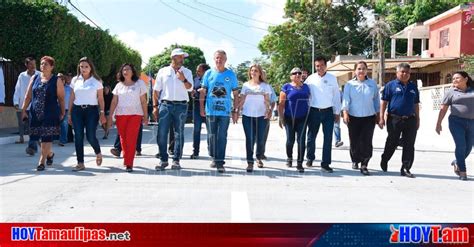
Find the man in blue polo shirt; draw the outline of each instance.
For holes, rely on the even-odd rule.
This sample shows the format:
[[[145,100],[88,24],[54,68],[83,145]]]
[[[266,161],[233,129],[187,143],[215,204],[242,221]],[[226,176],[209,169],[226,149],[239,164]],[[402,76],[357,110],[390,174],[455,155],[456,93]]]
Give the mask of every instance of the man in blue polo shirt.
[[[385,111],[387,108],[387,119],[386,123],[388,133],[382,158],[380,165],[383,171],[387,172],[388,162],[396,150],[401,134],[403,137],[403,147],[402,160],[401,175],[407,177],[414,178],[410,171],[414,160],[414,146],[417,132],[420,123],[419,114],[419,92],[415,83],[410,81],[410,65],[406,63],[400,63],[396,68],[396,73],[397,79],[391,81],[386,84],[382,94],[382,100],[380,110],[380,118],[379,127],[382,128],[385,124]]]

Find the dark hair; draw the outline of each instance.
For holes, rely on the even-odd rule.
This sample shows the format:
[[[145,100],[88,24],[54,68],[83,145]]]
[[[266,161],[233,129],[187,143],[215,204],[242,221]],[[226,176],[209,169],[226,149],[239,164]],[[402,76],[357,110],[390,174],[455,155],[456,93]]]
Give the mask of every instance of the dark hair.
[[[81,62],[85,62],[88,63],[91,68],[91,73],[90,71],[91,76],[92,76],[98,80],[101,81],[101,78],[97,75],[95,67],[91,60],[87,57],[82,57],[79,61],[77,68],[77,76],[81,75],[80,70],[80,64]]]
[[[354,66],[354,70],[358,68],[356,67],[360,64],[363,64],[368,70],[368,66],[366,62],[364,61],[358,61]]]
[[[308,72],[310,72],[305,68],[301,68],[301,72],[305,71]]]
[[[40,61],[44,61],[43,60],[47,62],[48,62],[49,65],[54,66],[55,62],[54,58],[50,56],[43,56]]]
[[[314,60],[314,62],[320,61],[324,61],[324,64],[327,65],[327,59],[323,56],[317,56]]]
[[[138,74],[133,64],[129,63],[123,63],[119,70],[119,78],[121,82],[125,81],[125,79],[122,72],[124,67],[127,66],[129,66],[131,68],[132,72],[132,81],[136,82],[139,78]]]
[[[198,69],[199,67],[203,68],[204,71],[206,71],[211,68],[210,67],[209,65],[205,63],[202,63],[198,65]]]
[[[28,56],[30,57],[26,57],[24,61],[24,64],[27,65],[30,61],[34,61],[36,59],[34,57]]]
[[[474,82],[472,78],[471,78],[467,72],[463,71],[457,71],[452,74],[458,74],[462,76],[463,78],[467,78],[467,87],[474,87]]]
[[[399,71],[401,69],[405,69],[410,70],[411,68],[411,66],[407,63],[401,63],[396,66],[396,71]]]

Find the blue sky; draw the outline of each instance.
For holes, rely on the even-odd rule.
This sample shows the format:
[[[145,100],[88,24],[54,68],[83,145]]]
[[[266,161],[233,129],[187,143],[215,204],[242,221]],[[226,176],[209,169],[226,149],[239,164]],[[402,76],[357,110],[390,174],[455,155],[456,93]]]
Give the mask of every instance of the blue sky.
[[[165,47],[175,43],[196,46],[203,50],[208,63],[212,63],[213,52],[218,49],[224,49],[228,54],[228,64],[234,65],[261,55],[257,47],[259,42],[266,33],[266,28],[271,24],[279,24],[285,21],[282,17],[285,0],[233,0],[227,1],[205,0],[139,0],[135,1],[117,0],[72,0],[71,2],[103,29],[108,29],[112,35],[116,35],[125,43],[140,52],[144,62],[148,62],[148,58],[161,52]],[[81,20],[90,23],[71,6],[67,5],[71,12]]]

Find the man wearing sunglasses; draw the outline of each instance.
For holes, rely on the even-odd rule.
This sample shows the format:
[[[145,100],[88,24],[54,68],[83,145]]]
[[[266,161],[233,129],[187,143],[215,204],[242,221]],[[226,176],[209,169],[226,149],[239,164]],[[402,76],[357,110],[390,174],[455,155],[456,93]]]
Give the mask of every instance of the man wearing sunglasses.
[[[339,88],[337,80],[335,76],[326,72],[327,64],[326,58],[319,56],[317,56],[314,62],[316,73],[309,76],[305,82],[309,87],[311,92],[310,103],[310,110],[308,118],[307,149],[307,161],[306,166],[311,167],[313,162],[315,159],[315,141],[321,125],[322,125],[323,133],[324,136],[321,169],[324,172],[332,173],[333,169],[328,166],[331,164],[332,141],[333,131],[335,122],[339,122],[341,108],[341,104]]]

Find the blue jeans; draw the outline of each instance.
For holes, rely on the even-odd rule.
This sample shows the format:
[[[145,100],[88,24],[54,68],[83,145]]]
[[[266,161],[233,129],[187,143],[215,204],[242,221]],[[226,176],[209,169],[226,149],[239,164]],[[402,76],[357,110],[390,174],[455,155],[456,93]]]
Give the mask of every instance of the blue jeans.
[[[210,153],[213,160],[218,167],[222,166],[224,165],[225,155],[227,140],[227,133],[230,122],[230,117],[224,116],[207,116],[206,119],[208,126],[208,134]]]
[[[341,136],[340,121],[339,122],[335,122],[334,125],[334,134],[336,143],[340,142],[341,140]]]
[[[308,118],[307,149],[307,159],[313,161],[315,158],[315,151],[316,147],[315,142],[321,125],[322,125],[324,138],[323,143],[323,147],[322,160],[321,165],[327,165],[331,164],[331,159],[332,145],[331,147],[333,133],[334,123],[334,115],[332,109],[320,111],[316,108],[311,107]]]
[[[60,136],[59,141],[61,144],[65,144],[67,143],[68,131],[68,110],[65,110],[65,115],[63,120],[61,121],[60,126]]]
[[[455,144],[455,151],[456,163],[458,167],[460,172],[466,172],[466,164],[465,160],[469,155],[472,149],[474,142],[474,119],[468,119],[450,115],[449,118],[449,128],[454,140]]]
[[[195,103],[194,105],[193,114],[193,121],[194,125],[193,130],[193,154],[198,155],[199,155],[200,148],[201,130],[202,123],[206,123],[206,119],[200,115],[200,110],[199,105]]]
[[[98,124],[99,118],[99,112],[97,106],[91,106],[84,108],[74,105],[71,114],[74,132],[75,138],[75,146],[77,159],[78,163],[84,163],[84,128],[86,131],[86,136],[87,140],[94,150],[95,154],[100,154],[101,152],[99,142],[96,136],[96,132]]]
[[[138,134],[138,136],[136,146],[136,150],[137,152],[141,152],[142,135],[143,129],[143,124],[141,124],[140,127]],[[122,149],[120,141],[120,136],[117,132],[117,135],[114,144],[114,148],[118,150],[120,153],[122,150]]]
[[[246,159],[248,163],[254,163],[253,153],[254,155],[254,147],[256,143],[256,156],[257,160],[263,159],[265,142],[264,141],[265,131],[268,124],[268,120],[263,117],[250,117],[243,115],[242,118],[242,122],[246,138]]]
[[[293,149],[295,141],[297,139],[297,148],[298,152],[297,157],[297,164],[299,165],[303,163],[305,150],[306,133],[307,121],[307,117],[297,118],[285,117],[285,128],[287,140],[286,143],[286,151],[288,160],[293,160]],[[296,138],[295,137],[296,134]]]
[[[182,155],[183,146],[184,142],[184,127],[187,116],[187,110],[188,104],[185,102],[167,102],[163,101],[160,105],[159,110],[158,132],[157,136],[157,140],[161,157],[161,162],[168,162],[169,156],[167,150],[168,138],[168,134],[170,130],[171,125],[173,125],[174,129],[175,142],[173,158],[173,161],[179,161]]]

